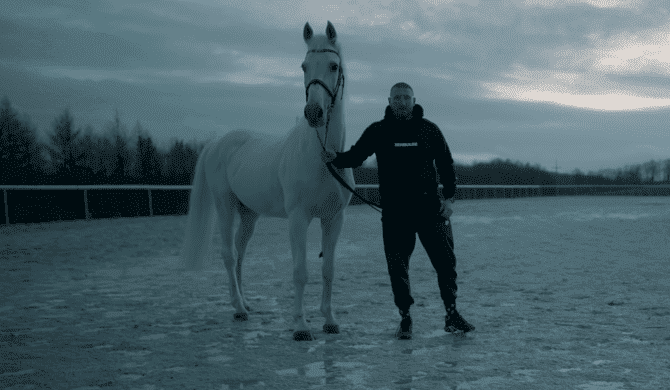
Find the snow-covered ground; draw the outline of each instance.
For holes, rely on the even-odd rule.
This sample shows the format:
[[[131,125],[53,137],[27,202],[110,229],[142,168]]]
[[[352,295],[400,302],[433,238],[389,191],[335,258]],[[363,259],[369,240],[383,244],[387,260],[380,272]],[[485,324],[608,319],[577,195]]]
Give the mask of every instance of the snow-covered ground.
[[[668,389],[670,373],[670,197],[608,197],[604,196],[466,200],[455,202],[453,219],[458,275],[458,310],[478,328],[463,338],[443,332],[443,313],[435,273],[418,238],[409,269],[413,296],[414,340],[398,342],[392,335],[399,319],[393,300],[383,250],[380,215],[367,206],[350,206],[337,251],[333,302],[342,333],[330,336],[321,332],[320,299],[320,225],[314,219],[308,233],[308,264],[310,280],[306,289],[306,310],[317,341],[296,343],[291,339],[292,271],[286,219],[262,218],[247,251],[243,281],[254,310],[246,323],[234,322],[223,263],[210,260],[202,273],[184,272],[179,256],[186,216],[63,222],[0,227],[0,388],[127,389],[250,389],[358,388],[367,389]]]

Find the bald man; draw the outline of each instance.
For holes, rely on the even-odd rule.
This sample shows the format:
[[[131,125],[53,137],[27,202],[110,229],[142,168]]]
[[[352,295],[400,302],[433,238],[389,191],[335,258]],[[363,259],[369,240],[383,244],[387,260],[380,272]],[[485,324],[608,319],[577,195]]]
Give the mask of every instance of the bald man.
[[[412,339],[412,319],[410,315],[410,307],[414,302],[410,292],[410,284],[408,274],[409,260],[414,248],[417,233],[437,273],[441,297],[446,309],[445,332],[469,332],[476,328],[463,319],[456,309],[457,276],[451,225],[445,223],[452,213],[448,198],[452,203],[456,188],[452,156],[442,133],[435,124],[423,118],[423,108],[416,104],[412,88],[407,83],[397,83],[392,87],[384,119],[369,126],[349,151],[340,154],[330,150],[322,152],[322,159],[339,168],[358,167],[374,152],[377,156],[382,214],[382,223],[384,247],[395,303],[399,310],[401,320],[395,334],[398,339]],[[443,185],[442,200],[438,194],[435,166]]]

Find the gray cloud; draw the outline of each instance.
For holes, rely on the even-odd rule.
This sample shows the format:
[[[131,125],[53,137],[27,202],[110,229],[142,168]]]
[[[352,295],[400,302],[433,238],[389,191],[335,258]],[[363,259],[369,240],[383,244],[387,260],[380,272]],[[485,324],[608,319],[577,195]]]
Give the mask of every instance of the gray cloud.
[[[653,52],[667,53],[659,34],[669,33],[668,16],[662,1],[622,2],[620,7],[599,8],[587,0],[579,2],[537,1],[475,1],[425,4],[421,2],[349,2],[324,8],[298,2],[231,2],[225,5],[212,1],[182,2],[125,1],[93,2],[15,2],[0,17],[0,94],[5,94],[20,108],[31,115],[43,131],[50,129],[51,120],[68,104],[77,120],[102,128],[118,106],[130,128],[137,119],[158,139],[176,138],[201,139],[242,126],[270,133],[284,133],[293,125],[305,102],[300,65],[305,55],[301,28],[307,20],[319,34],[331,19],[337,29],[348,71],[346,88],[348,143],[353,143],[371,122],[382,118],[390,85],[398,81],[410,82],[429,119],[437,123],[465,161],[476,155],[495,156],[554,165],[549,151],[559,150],[573,162],[561,164],[567,168],[601,165],[620,166],[646,156],[661,156],[667,143],[661,132],[670,114],[668,108],[606,112],[586,105],[615,103],[618,93],[630,93],[631,105],[647,106],[670,98],[670,66]],[[577,148],[570,140],[589,135]],[[591,153],[577,151],[586,144]],[[649,46],[648,54],[636,53]]]

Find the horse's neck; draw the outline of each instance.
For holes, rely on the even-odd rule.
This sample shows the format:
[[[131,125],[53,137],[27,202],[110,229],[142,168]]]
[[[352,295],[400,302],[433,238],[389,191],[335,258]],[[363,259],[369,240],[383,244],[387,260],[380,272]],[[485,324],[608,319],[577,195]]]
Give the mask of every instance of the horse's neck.
[[[337,102],[340,103],[338,107],[333,108],[328,128],[327,149],[339,152],[343,152],[345,137],[345,132],[346,132],[344,120],[343,109],[341,102]]]

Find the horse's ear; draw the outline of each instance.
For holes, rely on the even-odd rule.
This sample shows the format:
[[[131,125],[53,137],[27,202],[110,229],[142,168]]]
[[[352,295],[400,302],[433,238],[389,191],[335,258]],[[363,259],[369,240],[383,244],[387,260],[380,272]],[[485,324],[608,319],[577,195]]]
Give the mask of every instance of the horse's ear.
[[[334,27],[329,20],[327,23],[326,34],[331,44],[334,44],[336,40],[336,32]]]
[[[310,40],[313,35],[313,31],[308,22],[305,25],[303,32],[303,37],[305,41],[306,42]]]

